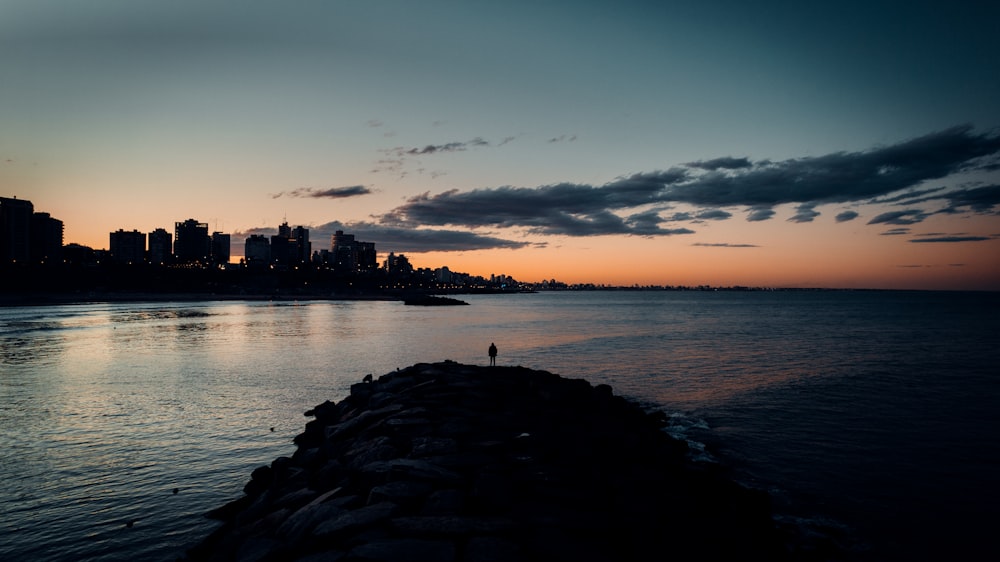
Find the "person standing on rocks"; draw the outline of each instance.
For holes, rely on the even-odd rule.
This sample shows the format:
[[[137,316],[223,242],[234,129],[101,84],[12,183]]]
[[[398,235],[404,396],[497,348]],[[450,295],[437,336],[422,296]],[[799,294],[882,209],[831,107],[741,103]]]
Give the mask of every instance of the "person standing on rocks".
[[[495,366],[496,364],[497,348],[495,344],[491,342],[490,347],[489,345],[488,353],[490,361],[490,366]]]

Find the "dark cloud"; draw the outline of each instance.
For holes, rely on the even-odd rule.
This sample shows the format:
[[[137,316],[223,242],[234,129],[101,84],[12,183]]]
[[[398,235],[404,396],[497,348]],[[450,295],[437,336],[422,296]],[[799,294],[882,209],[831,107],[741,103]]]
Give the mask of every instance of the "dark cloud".
[[[910,209],[912,210],[893,211],[880,214],[870,220],[867,224],[874,224],[907,225],[911,225],[919,223],[926,219],[929,215],[925,212],[920,210]]]
[[[568,213],[554,213],[542,221],[537,221],[529,226],[529,231],[536,234],[579,236],[586,236],[602,234],[629,234],[629,226],[624,219],[608,211],[599,211],[583,215],[576,215]],[[648,234],[651,228],[656,228],[654,221],[646,220],[640,220],[638,225],[644,234]]]
[[[699,212],[696,216],[697,219],[704,220],[725,220],[732,217],[732,213],[719,209],[711,209],[705,211]]]
[[[689,221],[693,221],[695,218],[693,214],[689,212],[677,212],[669,217],[664,218],[664,222],[674,222]]]
[[[457,141],[440,144],[428,144],[421,147],[398,147],[378,150],[387,157],[377,160],[371,172],[388,172],[399,173],[401,177],[408,175],[404,168],[413,162],[415,157],[429,156],[439,154],[463,152],[472,148],[489,147],[494,145],[480,136],[467,141]],[[514,137],[505,137],[497,146],[502,146],[514,140]],[[445,174],[443,172],[438,172],[435,177]]]
[[[909,234],[911,229],[907,228],[894,228],[880,234],[883,236],[893,236],[904,235]]]
[[[564,134],[557,137],[550,138],[547,142],[549,143],[568,142],[573,142],[578,139],[576,134],[568,135]]]
[[[753,166],[748,158],[721,157],[710,160],[691,162],[685,165],[689,167],[698,168],[710,171],[715,171],[721,169],[734,169],[749,168]]]
[[[917,189],[918,184],[959,172],[982,169],[985,160],[1000,154],[1000,136],[974,133],[971,126],[960,126],[889,146],[858,152],[844,152],[778,161],[726,157],[694,162],[683,166],[621,177],[601,186],[565,182],[531,188],[506,186],[420,195],[387,213],[382,219],[400,224],[416,225],[506,228],[519,227],[537,233],[583,236],[628,233],[646,235],[676,234],[674,230],[660,229],[661,222],[686,220],[687,216],[679,212],[668,218],[639,213],[642,220],[622,218],[622,214],[653,205],[680,203],[709,209],[694,215],[695,220],[730,218],[726,207],[746,207],[748,222],[770,220],[775,214],[774,207],[784,204],[798,204],[793,222],[811,222],[818,214],[816,206],[833,203],[870,203],[882,197],[881,202],[927,198],[947,199],[952,208],[993,209],[1000,197],[998,186],[938,193],[938,189]],[[932,213],[921,209],[880,214],[867,224],[911,225],[923,220]],[[858,217],[852,210],[838,215],[840,223]]]
[[[742,244],[720,243],[695,243],[691,246],[706,247],[714,247],[737,248],[756,248],[760,246],[751,244]]]
[[[644,236],[663,236],[692,234],[695,232],[686,228],[664,229],[659,225],[669,221],[661,217],[658,210],[651,210],[640,213],[637,213],[629,216],[624,222],[627,228],[625,233]]]
[[[837,223],[846,222],[856,219],[859,215],[859,213],[855,211],[851,210],[847,210],[840,213],[836,215],[835,220]]]
[[[963,208],[969,208],[977,212],[991,212],[1000,205],[1000,185],[990,185],[980,187],[949,192],[945,196],[949,204],[948,210],[955,210]]]
[[[461,142],[454,142],[440,145],[427,145],[422,148],[414,148],[402,151],[402,154],[413,155],[424,155],[445,152],[465,151],[469,143]]]
[[[750,207],[746,220],[749,222],[756,222],[765,221],[770,219],[777,213],[770,207],[766,206],[760,207],[761,206]]]
[[[692,230],[686,228],[664,229],[659,226],[664,220],[654,211],[635,214],[624,219],[608,211],[600,211],[592,213],[577,215],[562,213],[551,214],[546,220],[529,226],[529,233],[544,235],[591,236],[615,234],[646,236],[664,236],[694,234]]]
[[[585,236],[609,234],[669,235],[691,233],[689,229],[660,229],[658,224],[666,221],[658,215],[643,213],[626,220],[610,211],[633,208],[655,202],[653,196],[663,181],[673,181],[670,177],[682,177],[684,173],[669,171],[646,177],[634,176],[627,181],[621,181],[613,188],[598,188],[585,185],[565,183],[534,188],[501,187],[463,192],[452,190],[435,195],[427,193],[409,199],[407,203],[382,217],[382,221],[401,224],[440,225],[453,225],[473,228],[486,226],[500,228],[523,227],[534,233]]]
[[[838,203],[860,201],[911,188],[924,181],[940,178],[975,167],[977,159],[1000,153],[1000,137],[973,134],[970,126],[960,126],[894,145],[863,152],[841,152],[820,156],[761,163],[729,172],[710,171],[685,182],[664,186],[663,199],[704,206],[757,205],[771,206],[788,203]]]
[[[422,147],[409,148],[403,147],[396,147],[391,149],[387,149],[385,152],[399,156],[416,156],[465,151],[469,148],[474,147],[479,147],[490,146],[489,142],[479,137],[472,139],[473,140],[458,142],[451,142],[437,145],[429,144]]]
[[[788,219],[789,222],[804,223],[813,221],[820,213],[814,210],[814,204],[802,204],[797,207],[795,215],[794,215]]]
[[[629,209],[658,202],[657,194],[665,183],[675,182],[686,177],[683,170],[676,169],[650,174],[636,175],[599,188],[583,184],[563,183],[532,188],[506,186],[468,191],[451,190],[433,196],[427,193],[412,198],[390,213],[399,220],[415,222],[419,224],[510,227],[543,225],[548,219],[557,219],[563,215],[580,215],[598,214],[612,210]]]
[[[990,185],[946,191],[944,187],[913,192],[890,198],[881,198],[876,201],[878,203],[898,201],[902,204],[910,205],[914,204],[937,201],[947,201],[947,206],[936,212],[943,213],[957,213],[969,210],[979,213],[993,213],[1000,204],[1000,185]]]
[[[892,196],[880,197],[870,200],[869,203],[874,204],[897,203],[904,205],[914,204],[935,199],[939,197],[927,197],[929,194],[938,193],[946,189],[942,186],[937,187],[919,190],[907,190],[906,192]]]
[[[362,185],[332,188],[301,188],[286,192],[281,192],[272,196],[274,198],[279,198],[283,196],[298,198],[327,198],[336,199],[352,197],[364,195],[372,193],[372,190]]]
[[[915,243],[950,243],[971,242],[975,242],[991,240],[993,238],[981,236],[942,236],[944,237],[920,238],[911,239],[910,242]]]

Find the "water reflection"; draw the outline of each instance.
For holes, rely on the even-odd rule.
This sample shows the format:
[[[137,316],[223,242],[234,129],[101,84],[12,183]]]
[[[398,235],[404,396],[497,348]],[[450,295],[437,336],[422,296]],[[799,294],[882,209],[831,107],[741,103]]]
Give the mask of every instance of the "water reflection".
[[[115,310],[109,316],[109,320],[114,323],[147,322],[151,321],[181,318],[203,318],[213,316],[214,314],[203,309],[181,308],[156,308],[158,309],[136,310]]]
[[[905,318],[906,306],[894,312],[900,320],[866,324],[864,295],[796,309],[788,304],[815,296],[790,294],[643,294],[470,295],[471,307],[407,307],[395,302],[335,302],[279,303],[254,302],[101,304],[0,310],[0,424],[10,430],[0,433],[0,475],[7,484],[0,492],[7,519],[0,522],[0,559],[173,559],[182,541],[205,531],[201,513],[237,496],[252,468],[293,451],[292,438],[307,420],[301,413],[326,399],[339,400],[368,372],[377,376],[414,363],[448,360],[485,365],[487,344],[494,340],[500,348],[498,364],[531,367],[611,385],[616,393],[695,413],[727,403],[731,410],[783,392],[792,402],[827,379],[875,388],[871,396],[886,396],[909,381],[904,375],[934,360],[942,363],[939,387],[927,388],[926,397],[947,393],[953,375],[967,373],[963,356],[972,348],[994,349],[995,317],[982,326],[942,322],[925,311]],[[149,535],[114,535],[114,521],[139,515]],[[824,401],[804,400],[808,412],[823,413]],[[935,341],[948,327],[968,331]],[[929,335],[919,347],[908,343],[915,333]],[[191,492],[176,497],[163,492],[175,486]],[[926,411],[933,409],[930,400],[918,403]],[[753,422],[755,409],[740,419]],[[985,426],[993,414],[979,414]]]
[[[63,328],[59,322],[48,320],[27,320],[19,318],[5,318],[0,315],[0,365],[9,366],[23,365],[40,362],[48,362],[57,351],[64,340],[63,335],[58,331]]]
[[[16,430],[1,436],[0,474],[11,484],[0,491],[0,502],[22,531],[0,525],[0,544],[17,543],[14,551],[0,551],[12,559],[46,559],[45,549],[55,548],[58,554],[48,559],[127,559],[127,553],[141,552],[144,558],[168,559],[178,552],[177,542],[149,543],[148,537],[192,536],[204,530],[201,513],[237,495],[251,469],[261,463],[292,452],[291,439],[304,425],[303,411],[326,399],[338,400],[347,393],[349,385],[371,371],[377,375],[417,362],[449,358],[470,363],[485,356],[485,343],[499,332],[486,317],[466,311],[458,314],[379,301],[375,303],[218,303],[165,305],[113,304],[55,307],[9,318],[2,349],[4,360],[17,362],[16,377],[4,371],[4,397],[0,423]],[[513,362],[519,350],[557,340],[568,344],[580,337],[560,335],[549,329],[547,337],[511,336],[505,349]],[[134,516],[152,535],[124,546],[114,523]],[[163,490],[175,487],[200,490],[197,500],[185,497],[183,506],[165,503]],[[540,336],[546,334],[543,315],[527,313],[522,317]]]
[[[29,337],[4,336],[0,341],[0,365],[13,366],[43,363],[49,362],[56,353],[65,339],[59,335],[46,335]]]
[[[205,322],[189,322],[185,323],[180,323],[175,325],[175,328],[179,334],[188,336],[195,335],[191,333],[203,332],[208,329],[208,324]]]

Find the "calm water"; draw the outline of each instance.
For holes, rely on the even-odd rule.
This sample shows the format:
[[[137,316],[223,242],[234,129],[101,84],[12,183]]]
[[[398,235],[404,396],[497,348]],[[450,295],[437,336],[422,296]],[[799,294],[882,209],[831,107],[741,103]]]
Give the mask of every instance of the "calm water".
[[[469,307],[407,307],[395,302],[207,303],[94,304],[0,309],[0,506],[0,560],[173,560],[216,525],[201,514],[239,496],[252,469],[295,451],[291,441],[308,420],[301,413],[326,399],[338,400],[367,373],[378,375],[419,362],[451,360],[483,364],[491,340],[500,348],[498,364],[521,365],[613,385],[617,393],[659,406],[674,415],[678,432],[707,446],[712,457],[733,467],[741,481],[769,490],[784,520],[839,536],[865,560],[1000,559],[992,534],[1000,515],[1000,378],[1000,294],[855,292],[703,293],[633,293],[627,292],[468,296]]]

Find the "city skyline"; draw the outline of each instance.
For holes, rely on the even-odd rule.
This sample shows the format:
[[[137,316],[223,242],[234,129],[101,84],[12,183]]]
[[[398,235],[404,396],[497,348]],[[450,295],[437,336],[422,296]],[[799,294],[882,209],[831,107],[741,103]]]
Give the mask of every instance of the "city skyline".
[[[49,275],[61,266],[111,266],[113,270],[131,277],[144,267],[128,272],[119,266],[152,266],[156,268],[207,269],[235,270],[233,265],[259,273],[275,269],[279,271],[306,269],[325,272],[338,278],[371,277],[381,269],[389,282],[411,282],[418,286],[430,277],[452,289],[485,276],[451,271],[447,265],[434,268],[414,267],[403,253],[388,252],[380,267],[375,243],[358,240],[355,235],[338,230],[332,235],[328,246],[314,246],[308,229],[301,226],[292,227],[284,221],[272,235],[250,234],[242,242],[233,241],[230,234],[216,231],[209,234],[208,224],[192,218],[175,222],[173,234],[161,227],[147,233],[135,229],[128,231],[121,229],[109,232],[107,247],[95,248],[74,243],[63,244],[64,223],[49,213],[35,210],[31,200],[0,197],[0,267],[32,274],[40,273]],[[515,282],[509,275],[490,273],[490,280]],[[238,260],[232,259],[233,248],[243,248],[237,254]],[[452,277],[461,279],[461,283],[453,284]]]
[[[0,132],[0,195],[25,199],[65,223],[65,242],[106,249],[109,231],[162,229],[191,216],[232,237],[234,262],[249,235],[273,235],[283,221],[302,226],[323,244],[339,229],[431,268],[443,266],[480,275],[502,271],[524,282],[552,278],[572,283],[801,287],[1000,290],[1000,77],[993,71],[1000,42],[991,25],[1000,15],[996,3],[849,2],[801,5],[772,2],[512,2],[499,5],[440,1],[307,4],[291,9],[279,3],[180,2],[157,6],[100,0],[82,6],[43,2],[2,1],[0,24],[0,96],[7,102]]]

